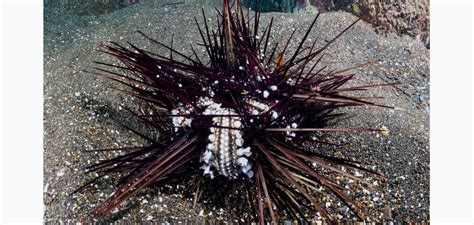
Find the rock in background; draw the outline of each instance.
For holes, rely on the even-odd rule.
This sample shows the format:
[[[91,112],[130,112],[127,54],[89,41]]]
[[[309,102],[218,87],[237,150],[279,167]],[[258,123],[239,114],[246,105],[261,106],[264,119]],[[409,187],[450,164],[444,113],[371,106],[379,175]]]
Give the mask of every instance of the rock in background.
[[[361,0],[360,3],[361,17],[368,22],[374,25],[377,31],[384,33],[385,32],[395,32],[399,34],[407,34],[417,38],[417,40],[421,42],[428,48],[430,43],[429,40],[429,0],[407,0],[398,2],[367,0]],[[358,4],[354,3],[352,8],[356,8]]]
[[[343,10],[353,13],[367,22],[373,25],[378,32],[385,34],[391,32],[399,34],[406,34],[416,38],[420,43],[428,48],[430,44],[429,35],[429,0],[415,0],[393,1],[359,0],[297,0],[292,12],[301,12],[312,13]]]

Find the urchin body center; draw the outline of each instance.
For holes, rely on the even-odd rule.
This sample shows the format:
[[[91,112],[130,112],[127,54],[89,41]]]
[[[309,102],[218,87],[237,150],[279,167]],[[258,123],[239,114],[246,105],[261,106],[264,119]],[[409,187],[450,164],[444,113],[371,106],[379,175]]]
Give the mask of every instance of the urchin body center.
[[[202,97],[197,101],[197,105],[205,109],[201,114],[212,117],[212,124],[209,128],[208,142],[205,150],[202,154],[200,160],[202,164],[201,169],[204,169],[204,174],[213,178],[216,172],[231,179],[236,179],[240,174],[244,174],[249,178],[253,177],[254,173],[252,169],[252,165],[249,159],[252,154],[250,147],[244,147],[243,133],[241,129],[243,125],[241,117],[232,115],[238,114],[232,109],[221,107],[222,105],[217,103],[206,97]],[[192,119],[185,117],[193,111],[191,106],[184,106],[171,110],[173,125],[175,129],[186,126],[191,127]]]

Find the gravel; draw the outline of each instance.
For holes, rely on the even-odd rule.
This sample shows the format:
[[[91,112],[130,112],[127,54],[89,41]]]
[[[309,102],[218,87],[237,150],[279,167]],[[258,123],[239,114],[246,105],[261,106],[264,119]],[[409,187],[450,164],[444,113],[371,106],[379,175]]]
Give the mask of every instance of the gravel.
[[[174,46],[180,51],[189,52],[189,46],[199,43],[193,18],[200,15],[201,8],[187,4],[163,6],[151,3],[142,3],[100,16],[81,16],[64,14],[52,8],[45,8],[44,45],[44,190],[44,220],[49,223],[90,221],[89,212],[102,202],[113,192],[114,178],[110,177],[104,182],[96,184],[77,194],[69,194],[96,174],[84,174],[82,168],[110,155],[82,152],[91,149],[138,145],[144,144],[143,140],[120,127],[117,120],[123,114],[119,104],[133,105],[135,99],[121,95],[109,88],[117,85],[85,72],[94,66],[93,61],[111,62],[109,57],[97,51],[99,44],[114,41],[121,43],[128,41],[152,51],[165,52],[134,32],[138,29],[168,44],[174,35]],[[333,69],[351,66],[375,59],[375,64],[357,70],[355,84],[366,83],[401,82],[398,86],[373,88],[369,94],[386,97],[376,102],[396,107],[395,110],[376,107],[359,107],[343,109],[347,116],[331,125],[349,127],[387,127],[390,131],[388,137],[371,133],[350,133],[322,134],[329,140],[341,144],[337,147],[324,147],[323,152],[357,160],[384,174],[389,180],[377,191],[360,190],[356,195],[357,199],[367,205],[366,210],[375,220],[400,222],[411,221],[429,221],[429,51],[411,37],[391,35],[381,36],[368,24],[360,22],[330,47],[324,60]],[[241,220],[232,208],[220,208],[200,202],[193,208],[191,199],[182,196],[183,186],[166,186],[145,191],[127,201],[115,212],[103,221],[112,222],[158,221],[195,223],[205,221],[214,222],[219,221],[236,222]],[[294,40],[299,40],[313,19],[310,15],[274,13],[263,13],[261,20],[264,25],[274,16],[274,39],[281,41],[289,37],[292,28],[297,29]],[[321,14],[316,31],[309,38],[320,37],[321,43],[335,35],[356,19],[353,15],[341,11]],[[331,209],[340,220],[350,220],[353,216],[336,203],[329,201],[322,204]],[[210,6],[204,6],[207,15],[214,15]],[[290,51],[296,47],[296,41],[290,45]],[[365,174],[355,174],[369,180]]]

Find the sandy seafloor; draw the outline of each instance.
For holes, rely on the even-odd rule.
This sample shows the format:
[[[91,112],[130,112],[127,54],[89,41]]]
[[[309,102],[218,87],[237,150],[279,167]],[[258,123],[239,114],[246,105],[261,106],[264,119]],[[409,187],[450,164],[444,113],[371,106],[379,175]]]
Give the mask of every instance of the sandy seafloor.
[[[116,84],[83,72],[94,66],[93,61],[111,62],[109,57],[97,51],[99,44],[114,41],[121,43],[131,42],[139,46],[158,52],[164,51],[134,32],[138,29],[167,44],[174,33],[174,45],[178,50],[189,53],[189,46],[200,42],[193,17],[202,18],[200,14],[201,7],[190,5],[163,6],[150,3],[141,3],[101,16],[78,16],[61,14],[53,9],[45,9],[44,48],[44,221],[49,223],[89,221],[89,212],[106,199],[113,191],[113,177],[70,197],[70,192],[95,174],[83,174],[82,168],[107,156],[103,154],[84,153],[82,150],[143,144],[142,140],[118,126],[116,120],[121,114],[118,104],[133,105],[133,100],[109,89]],[[327,139],[344,145],[337,147],[326,147],[320,151],[356,160],[386,175],[389,181],[377,191],[355,193],[358,200],[366,205],[366,209],[372,217],[372,221],[429,221],[429,51],[410,37],[393,35],[383,36],[376,34],[369,24],[360,22],[330,47],[324,62],[331,68],[347,67],[370,60],[379,60],[377,64],[358,69],[356,83],[402,82],[396,87],[382,87],[371,90],[369,94],[385,96],[379,103],[397,107],[404,110],[394,110],[371,107],[360,107],[344,109],[348,116],[332,126],[375,127],[385,126],[390,129],[390,135],[385,137],[371,133],[341,133],[327,135]],[[179,190],[185,187],[167,187],[170,191],[154,188],[128,200],[114,214],[100,220],[110,222],[137,222],[144,221],[193,223],[207,221],[219,221],[234,222],[241,221],[235,207],[220,208],[200,202],[192,209],[192,199],[183,198]],[[295,41],[300,39],[313,19],[313,15],[273,13],[263,13],[261,20],[264,25],[274,16],[274,40],[286,40],[293,28],[297,29]],[[320,36],[324,40],[332,37],[357,18],[344,12],[323,13],[314,32],[310,35],[310,39]],[[336,217],[343,221],[355,219],[335,202],[322,202]],[[214,15],[211,6],[204,6],[207,15]],[[292,51],[296,46],[296,41],[290,47]],[[208,21],[215,22],[215,15]]]

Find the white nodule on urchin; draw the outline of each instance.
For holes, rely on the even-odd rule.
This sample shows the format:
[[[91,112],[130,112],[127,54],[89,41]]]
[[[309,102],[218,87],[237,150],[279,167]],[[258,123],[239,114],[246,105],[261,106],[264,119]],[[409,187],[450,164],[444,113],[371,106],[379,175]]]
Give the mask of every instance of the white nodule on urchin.
[[[203,160],[207,163],[208,163],[210,159],[211,159],[213,154],[212,153],[211,151],[205,151],[204,155],[203,156]]]
[[[276,85],[271,85],[269,88],[270,90],[275,91],[278,89]]]
[[[216,150],[215,149],[215,148],[213,144],[211,143],[208,144],[206,149],[210,151]]]
[[[192,123],[192,120],[194,119],[190,118],[186,118],[184,124],[189,127],[191,127]]]
[[[275,111],[273,111],[272,110],[271,115],[273,119],[277,119],[278,117],[278,113]]]
[[[214,134],[210,134],[208,137],[209,141],[214,142],[216,140],[216,136]]]
[[[252,152],[251,154],[251,150],[250,147],[245,147],[247,148],[240,148],[237,150],[237,154],[238,156],[242,156],[244,155],[248,157],[251,156]]]
[[[181,116],[174,116],[177,115],[188,115],[192,111],[186,110],[182,107],[180,107],[172,110],[170,111],[171,115],[173,115],[172,120],[173,125],[176,131],[181,127],[187,127],[185,126],[191,127],[192,122],[192,118],[188,118]]]
[[[271,108],[266,104],[262,103],[255,100],[248,100],[247,99],[246,104],[251,107],[248,109],[253,115],[257,115],[264,112],[266,112]]]
[[[233,124],[235,128],[240,128],[241,127],[241,123],[240,120],[235,120]]]
[[[246,172],[248,173],[244,173],[249,177],[247,178],[251,178],[255,175],[254,174],[253,170],[249,170],[249,171]]]
[[[244,166],[248,164],[248,159],[244,157],[240,157],[237,159],[237,163],[241,166]]]
[[[240,139],[236,139],[236,144],[239,148],[240,147],[242,146],[244,141],[243,140],[242,138],[238,138]]]
[[[266,98],[268,98],[270,94],[269,93],[266,89],[263,93],[263,97]]]
[[[252,166],[249,162],[248,164],[242,167],[241,166],[241,170],[243,173],[247,173],[252,167]]]
[[[210,174],[211,171],[209,170],[211,169],[209,164],[205,163],[207,164],[203,164],[201,167],[201,169],[205,170],[204,171],[205,176],[206,174]]]

